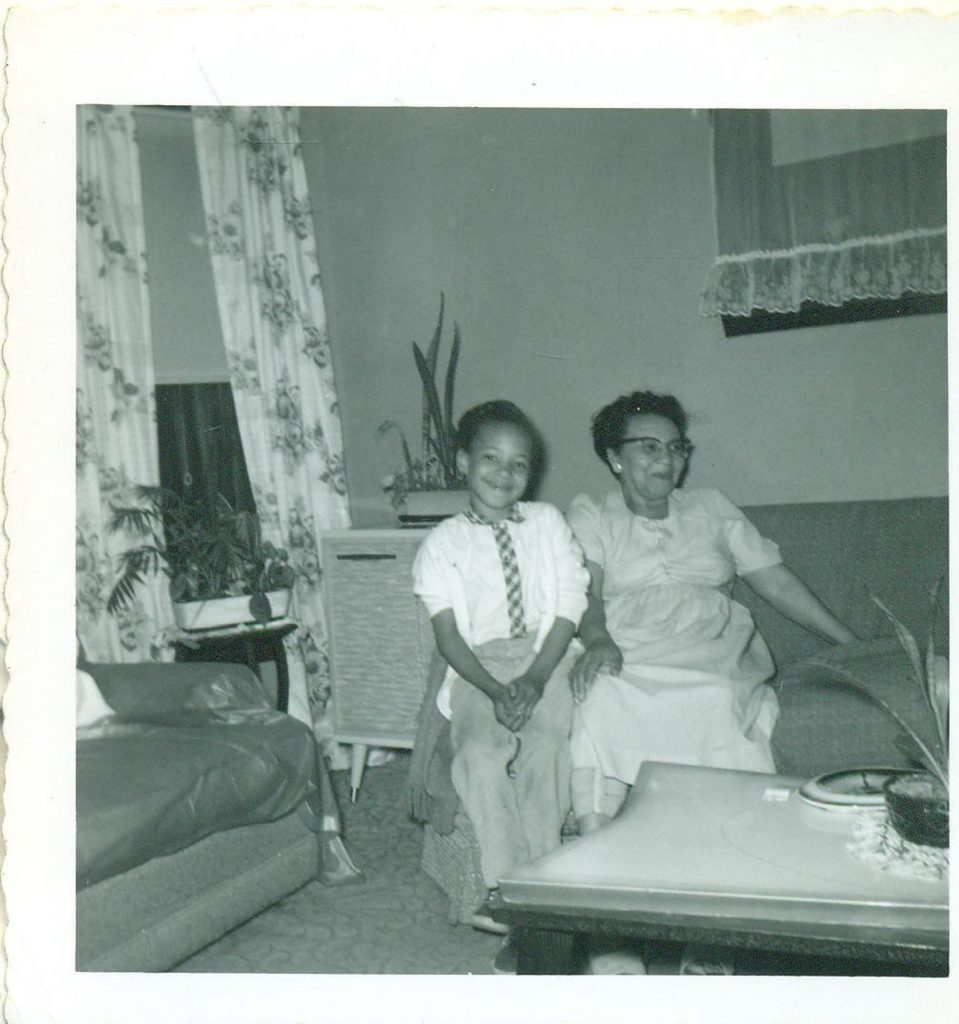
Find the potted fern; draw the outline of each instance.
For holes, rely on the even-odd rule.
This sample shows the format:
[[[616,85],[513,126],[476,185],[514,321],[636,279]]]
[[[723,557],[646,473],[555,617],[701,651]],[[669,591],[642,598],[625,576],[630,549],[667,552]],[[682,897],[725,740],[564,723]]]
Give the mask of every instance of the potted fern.
[[[444,322],[445,296],[441,293],[438,320],[429,345],[425,353],[415,341],[412,346],[415,365],[422,385],[422,420],[420,453],[414,456],[401,427],[393,420],[386,420],[378,427],[378,437],[393,432],[399,437],[403,461],[403,467],[383,481],[384,490],[391,493],[391,503],[402,518],[435,519],[453,514],[465,506],[465,481],[455,465],[455,422],[453,416],[454,387],[461,342],[459,326],[454,322],[452,342],[446,367],[441,400],[437,374]]]
[[[120,573],[108,599],[107,610],[113,615],[129,605],[147,576],[163,571],[170,579],[170,593],[177,625],[186,630],[208,629],[256,621],[262,623],[287,615],[295,575],[286,551],[263,539],[257,514],[235,509],[219,494],[213,502],[188,502],[171,490],[155,487],[138,487],[136,492],[137,504],[113,507],[109,530],[129,537],[133,543],[119,555]]]

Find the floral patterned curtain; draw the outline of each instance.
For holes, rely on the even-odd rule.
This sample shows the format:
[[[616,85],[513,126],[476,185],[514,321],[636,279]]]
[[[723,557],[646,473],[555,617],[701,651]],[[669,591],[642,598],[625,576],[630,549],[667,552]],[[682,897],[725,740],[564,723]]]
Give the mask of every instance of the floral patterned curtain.
[[[319,535],[322,530],[349,527],[340,424],[310,206],[300,148],[298,111],[286,108],[194,108],[194,128],[211,258],[239,428],[256,505],[267,538],[288,550],[296,576],[293,616],[301,625],[286,641],[290,668],[290,714],[312,723],[319,738],[328,733],[325,714],[330,692],[325,620],[322,601]]]
[[[837,136],[870,141],[820,150],[810,159],[798,159],[777,143],[776,132],[785,133],[815,125],[817,112],[734,110],[713,113],[714,181],[718,258],[707,279],[701,308],[704,315],[748,316],[755,310],[782,313],[798,311],[804,300],[835,307],[860,299],[897,299],[908,293],[943,295],[946,291],[946,160],[944,111],[823,111]],[[877,145],[875,128],[887,124],[909,140]],[[910,121],[921,129],[910,133]]]
[[[77,632],[87,657],[93,661],[136,661],[171,657],[163,634],[174,622],[164,576],[149,578],[129,609],[113,617],[106,612],[106,603],[117,573],[116,555],[129,540],[106,529],[113,503],[131,502],[135,485],[159,483],[154,407],[154,376],[150,328],[139,163],[133,115],[130,107],[79,107],[77,119],[77,357],[76,430],[77,516],[76,526]]]

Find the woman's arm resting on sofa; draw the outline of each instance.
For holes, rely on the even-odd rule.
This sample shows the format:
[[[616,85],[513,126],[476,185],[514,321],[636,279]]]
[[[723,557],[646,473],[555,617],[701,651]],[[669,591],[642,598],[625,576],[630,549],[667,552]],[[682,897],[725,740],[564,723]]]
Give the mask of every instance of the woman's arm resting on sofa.
[[[796,575],[783,564],[778,564],[745,574],[741,577],[755,592],[783,615],[812,632],[834,643],[845,644],[854,642],[857,638],[847,626],[834,616]]]

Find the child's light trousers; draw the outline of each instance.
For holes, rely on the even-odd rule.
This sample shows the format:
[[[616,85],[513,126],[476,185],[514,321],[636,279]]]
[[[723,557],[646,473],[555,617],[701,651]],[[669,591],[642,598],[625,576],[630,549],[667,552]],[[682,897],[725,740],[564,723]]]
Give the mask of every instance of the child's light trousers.
[[[454,680],[451,693],[452,782],[469,818],[479,843],[481,868],[485,884],[492,889],[508,869],[546,854],[560,845],[560,831],[570,809],[570,764],[569,739],[573,704],[568,676],[575,658],[568,651],[547,683],[529,721],[517,735],[496,721],[492,701],[477,688],[459,677]],[[532,637],[491,641],[476,650],[477,657],[491,675],[505,685],[521,674],[534,658]]]

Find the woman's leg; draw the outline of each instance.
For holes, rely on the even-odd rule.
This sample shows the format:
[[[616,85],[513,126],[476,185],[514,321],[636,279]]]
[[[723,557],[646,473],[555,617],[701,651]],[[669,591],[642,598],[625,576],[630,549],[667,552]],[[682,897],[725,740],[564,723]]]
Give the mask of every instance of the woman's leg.
[[[624,802],[630,787],[619,780],[603,776],[597,767],[580,767],[573,770],[571,787],[573,812],[580,835],[585,835],[609,823],[616,815]]]
[[[573,713],[570,744],[572,761],[571,794],[573,812],[580,835],[584,835],[608,824],[617,813],[625,799],[629,787],[622,781],[604,773],[605,760],[599,747],[604,735],[602,725],[605,717],[601,681],[597,679],[585,702],[577,705]]]

